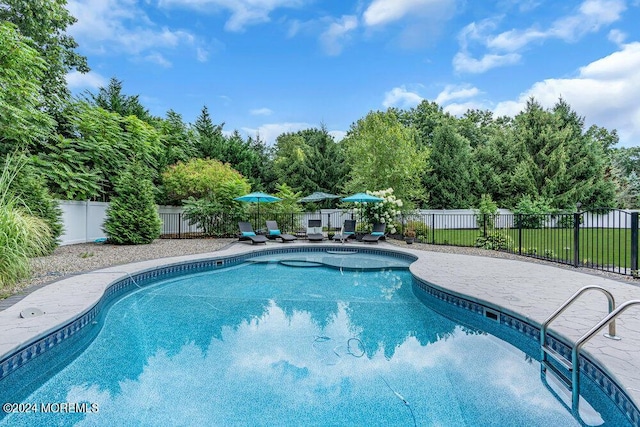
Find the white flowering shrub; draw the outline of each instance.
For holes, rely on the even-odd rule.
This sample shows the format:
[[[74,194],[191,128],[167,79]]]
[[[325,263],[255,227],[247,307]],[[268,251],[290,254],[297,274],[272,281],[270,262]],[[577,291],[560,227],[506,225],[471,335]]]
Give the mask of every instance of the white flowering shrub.
[[[385,190],[373,191],[366,191],[367,194],[382,198],[381,202],[356,203],[356,207],[354,208],[354,212],[357,218],[360,218],[370,224],[381,223],[386,223],[386,231],[394,235],[397,231],[395,222],[400,214],[403,204],[402,200],[396,198],[391,187]]]

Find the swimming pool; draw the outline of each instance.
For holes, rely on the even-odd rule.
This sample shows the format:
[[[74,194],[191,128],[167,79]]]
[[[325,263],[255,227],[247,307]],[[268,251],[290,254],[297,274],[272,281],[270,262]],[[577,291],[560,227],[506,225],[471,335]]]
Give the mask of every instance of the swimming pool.
[[[251,262],[164,280],[138,289],[117,301],[94,328],[97,335],[82,354],[21,402],[74,402],[97,405],[98,413],[11,415],[1,421],[6,425],[54,424],[57,416],[63,423],[108,424],[191,424],[219,424],[300,424],[479,425],[579,425],[541,381],[535,352],[528,352],[529,342],[512,345],[482,331],[484,320],[474,326],[473,320],[453,321],[434,312],[414,296],[415,286],[409,272],[400,268],[409,261],[397,257],[379,261],[385,270],[376,270],[375,264],[358,270],[357,253],[326,254],[317,252],[311,255],[253,257]],[[599,397],[587,398],[610,425],[624,425]]]

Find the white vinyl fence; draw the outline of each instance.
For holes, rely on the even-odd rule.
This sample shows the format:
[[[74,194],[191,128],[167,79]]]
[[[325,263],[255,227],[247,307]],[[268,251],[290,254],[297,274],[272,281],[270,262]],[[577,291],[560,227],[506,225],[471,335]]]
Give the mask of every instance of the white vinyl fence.
[[[105,202],[83,201],[59,201],[60,208],[62,209],[63,233],[60,237],[60,245],[67,245],[81,243],[93,242],[98,239],[107,237],[103,230],[103,226],[106,216],[106,211],[109,203]],[[182,208],[170,206],[158,206],[159,213],[168,212],[182,212]]]

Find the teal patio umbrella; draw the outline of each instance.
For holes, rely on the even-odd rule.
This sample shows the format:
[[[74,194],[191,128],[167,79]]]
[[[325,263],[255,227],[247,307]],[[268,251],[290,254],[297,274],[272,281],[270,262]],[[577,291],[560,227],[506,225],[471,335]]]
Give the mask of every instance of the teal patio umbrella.
[[[283,200],[282,199],[262,192],[254,192],[249,194],[234,198],[234,200],[251,203],[257,203],[258,209],[257,218],[259,223],[260,219],[260,214],[259,209],[260,203],[269,203]]]
[[[372,203],[384,201],[383,200],[385,199],[378,197],[374,196],[364,193],[358,193],[341,199],[341,201],[346,202],[374,202]]]
[[[383,201],[385,199],[378,197],[374,196],[364,193],[357,193],[350,196],[341,199],[342,202],[348,202],[371,203],[375,203]],[[360,219],[362,222],[362,217]]]

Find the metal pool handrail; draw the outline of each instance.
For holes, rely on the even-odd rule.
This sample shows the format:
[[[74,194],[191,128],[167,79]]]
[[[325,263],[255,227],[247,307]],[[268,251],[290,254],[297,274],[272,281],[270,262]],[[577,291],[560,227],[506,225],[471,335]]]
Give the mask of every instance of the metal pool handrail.
[[[616,318],[625,311],[632,306],[640,304],[640,300],[629,300],[621,305],[612,312],[610,313],[591,329],[575,342],[572,351],[572,364],[573,368],[572,373],[572,405],[574,410],[578,410],[579,396],[579,364],[578,360],[581,347],[590,339],[603,329],[608,324],[614,323]]]

